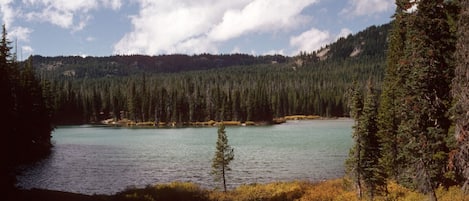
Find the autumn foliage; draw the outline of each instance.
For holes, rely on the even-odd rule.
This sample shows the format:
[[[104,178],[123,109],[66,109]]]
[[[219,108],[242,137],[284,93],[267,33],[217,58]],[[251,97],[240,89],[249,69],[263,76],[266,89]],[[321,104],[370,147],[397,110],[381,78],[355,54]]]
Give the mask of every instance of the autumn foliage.
[[[265,184],[256,184],[242,185],[225,193],[215,190],[207,190],[191,183],[176,182],[168,184],[161,184],[153,186],[149,186],[143,189],[131,189],[107,198],[102,198],[105,200],[124,200],[128,201],[147,200],[183,200],[187,201],[196,200],[221,201],[313,201],[350,201],[359,200],[356,196],[356,191],[353,187],[352,183],[348,178],[329,180],[317,183],[297,181],[287,182],[277,182]],[[388,185],[388,193],[375,197],[376,201],[384,200],[397,201],[415,201],[426,200],[427,196],[399,185],[391,181]],[[459,187],[455,186],[448,189],[441,187],[436,190],[436,194],[439,200],[446,201],[465,201],[469,200],[469,195],[465,195]],[[363,200],[368,200],[365,194]]]

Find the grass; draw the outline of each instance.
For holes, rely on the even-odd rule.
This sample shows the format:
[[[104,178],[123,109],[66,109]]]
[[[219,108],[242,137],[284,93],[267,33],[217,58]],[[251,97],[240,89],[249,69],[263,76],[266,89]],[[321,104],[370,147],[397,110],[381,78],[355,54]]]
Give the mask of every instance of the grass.
[[[76,201],[80,200],[115,201],[164,201],[168,200],[175,201],[358,201],[355,190],[347,179],[335,179],[317,183],[303,182],[298,181],[292,182],[277,182],[265,184],[258,184],[242,185],[226,193],[216,190],[209,190],[192,183],[179,182],[175,182],[167,184],[159,184],[138,189],[129,189],[111,196],[99,195],[90,196],[70,193],[42,190],[22,190],[13,200],[65,200]],[[420,201],[429,199],[424,195],[413,191],[403,187],[391,181],[388,187],[388,194],[374,199],[378,201]],[[448,189],[440,188],[437,189],[437,196],[439,201],[469,201],[469,195],[465,195],[457,185]],[[366,197],[362,200],[369,200]]]

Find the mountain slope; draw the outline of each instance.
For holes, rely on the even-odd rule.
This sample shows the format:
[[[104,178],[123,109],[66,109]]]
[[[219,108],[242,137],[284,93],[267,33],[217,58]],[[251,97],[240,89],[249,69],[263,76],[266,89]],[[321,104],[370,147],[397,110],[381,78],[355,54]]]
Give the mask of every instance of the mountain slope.
[[[274,56],[226,55],[180,55],[146,56],[78,57],[35,57],[36,67],[41,71],[41,75],[50,80],[49,89],[56,112],[54,118],[57,124],[72,124],[91,123],[111,119],[116,121],[123,120],[134,123],[145,122],[154,125],[187,125],[192,123],[225,120],[244,122],[253,121],[257,122],[268,121],[290,115],[302,114],[307,115],[311,114],[330,117],[348,116],[347,92],[354,80],[364,84],[370,77],[379,87],[384,74],[387,25],[373,27],[339,40],[316,52],[304,53],[294,57]]]
[[[328,62],[352,58],[362,59],[379,58],[384,59],[386,47],[386,39],[390,24],[378,26],[372,26],[356,34],[341,38],[319,50],[311,53],[303,53],[294,57],[290,57],[279,55],[255,56],[244,54],[232,54],[218,55],[204,54],[191,56],[178,54],[172,55],[148,56],[140,55],[97,57],[61,56],[53,57],[45,57],[37,55],[33,57],[33,65],[41,71],[58,76],[64,76],[80,78],[83,77],[93,77],[126,76],[134,74],[147,73],[173,73],[198,70],[218,69],[233,66],[246,66],[264,64],[292,63],[297,66],[302,66],[309,63],[315,63],[323,61]]]

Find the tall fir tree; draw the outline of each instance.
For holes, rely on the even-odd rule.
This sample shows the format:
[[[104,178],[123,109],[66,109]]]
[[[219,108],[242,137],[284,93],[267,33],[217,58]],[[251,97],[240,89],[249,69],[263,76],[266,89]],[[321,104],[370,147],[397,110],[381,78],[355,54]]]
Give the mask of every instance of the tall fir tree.
[[[402,171],[402,157],[398,156],[401,151],[402,147],[398,137],[398,127],[400,123],[400,115],[402,112],[400,106],[402,100],[401,87],[403,76],[405,72],[398,65],[404,54],[403,50],[405,46],[406,28],[406,16],[409,15],[406,11],[409,7],[409,0],[396,0],[396,10],[394,15],[394,19],[392,23],[392,28],[389,34],[389,43],[387,53],[385,76],[383,83],[378,116],[378,122],[379,130],[378,134],[382,145],[381,150],[382,155],[381,162],[389,177],[397,181],[399,180],[399,176]]]
[[[13,167],[12,162],[14,159],[14,150],[13,152],[14,145],[13,141],[16,128],[14,126],[16,113],[15,110],[15,99],[13,78],[15,77],[12,66],[12,60],[10,51],[11,49],[10,45],[11,43],[8,39],[5,25],[2,26],[2,36],[0,44],[0,96],[2,99],[0,106],[0,110],[2,113],[0,116],[0,123],[2,130],[2,139],[0,142],[0,160],[2,160],[2,164],[0,167],[0,177],[2,178],[0,182],[0,188],[5,189],[9,189],[13,187],[15,177],[12,172]]]
[[[354,144],[350,150],[348,159],[346,161],[346,167],[348,175],[353,179],[357,192],[357,196],[361,199],[363,196],[363,189],[362,180],[363,168],[361,156],[362,156],[362,134],[360,124],[363,106],[363,100],[361,91],[360,87],[356,81],[353,84],[353,86],[348,93],[349,99],[350,117],[354,119],[354,121],[352,137],[354,141]]]
[[[381,157],[381,145],[379,141],[378,133],[377,116],[378,102],[373,84],[371,80],[369,80],[367,85],[366,96],[364,102],[361,116],[359,118],[359,122],[360,142],[360,155],[361,177],[366,188],[365,188],[370,199],[374,200],[375,196],[380,194],[386,190],[386,178],[385,173],[379,161]]]
[[[353,134],[354,144],[350,151],[350,155],[346,162],[347,169],[348,173],[354,181],[357,191],[357,195],[360,199],[364,196],[365,192],[372,201],[377,195],[379,195],[386,190],[386,175],[380,162],[381,154],[381,143],[379,142],[377,118],[378,116],[378,102],[373,85],[370,78],[366,86],[366,95],[363,101],[361,90],[357,83],[354,83],[354,87],[350,93],[351,96],[349,105],[351,113],[351,117],[356,121],[353,127]]]
[[[403,94],[402,107],[402,117],[397,136],[402,140],[403,150],[400,155],[405,157],[404,161],[407,166],[403,176],[408,179],[410,187],[415,188],[424,193],[428,194],[431,200],[436,200],[435,188],[444,182],[444,175],[448,158],[448,148],[445,140],[448,134],[450,123],[447,113],[450,103],[450,85],[454,70],[450,64],[451,56],[454,51],[454,47],[445,9],[445,1],[439,0],[423,0],[418,2],[417,10],[406,17],[406,25],[407,29],[403,59],[399,61],[399,68],[405,69],[402,85]]]
[[[458,24],[457,36],[458,38],[455,55],[456,59],[455,77],[452,84],[452,93],[455,100],[455,104],[453,107],[453,111],[455,123],[455,135],[458,145],[458,151],[456,155],[456,163],[458,168],[461,172],[465,180],[463,183],[462,187],[465,193],[469,195],[469,119],[469,42],[469,1],[465,0],[460,1],[461,9]]]
[[[212,173],[214,176],[216,181],[222,181],[223,185],[224,192],[228,191],[227,190],[226,179],[226,173],[231,170],[229,166],[230,162],[234,159],[234,150],[228,143],[228,139],[225,131],[225,127],[223,123],[220,123],[219,127],[218,128],[218,136],[216,146],[216,151],[213,159],[212,160]]]
[[[36,77],[33,68],[28,61],[24,68],[20,68],[19,64],[15,59],[10,52],[12,48],[10,46],[11,42],[8,40],[5,26],[3,26],[2,38],[0,44],[0,95],[3,99],[0,108],[2,112],[0,124],[2,125],[2,139],[0,143],[0,160],[1,164],[0,171],[0,175],[2,179],[0,182],[0,188],[9,190],[14,187],[15,175],[15,167],[20,164],[33,161],[49,153],[51,146],[50,138],[52,129],[51,124],[50,112],[47,108],[43,95],[43,90],[40,83]]]

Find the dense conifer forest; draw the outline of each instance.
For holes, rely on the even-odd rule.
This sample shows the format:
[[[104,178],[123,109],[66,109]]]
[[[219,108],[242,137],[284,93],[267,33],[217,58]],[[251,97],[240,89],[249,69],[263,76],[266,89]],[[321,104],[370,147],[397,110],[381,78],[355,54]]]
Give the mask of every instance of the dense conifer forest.
[[[50,81],[50,90],[54,95],[53,105],[55,109],[54,122],[58,124],[96,123],[106,119],[113,119],[117,121],[124,119],[134,122],[159,122],[183,125],[192,122],[196,122],[228,120],[244,122],[248,121],[271,122],[273,118],[299,114],[311,114],[329,117],[348,116],[348,109],[345,103],[347,90],[352,80],[357,79],[363,81],[372,76],[379,84],[383,77],[386,40],[390,25],[373,26],[355,35],[340,39],[335,43],[327,46],[316,52],[304,52],[294,57],[276,56],[255,56],[238,54],[228,55],[172,55],[150,56],[135,55],[130,56],[92,57],[46,57],[32,56],[33,64],[41,78]]]

